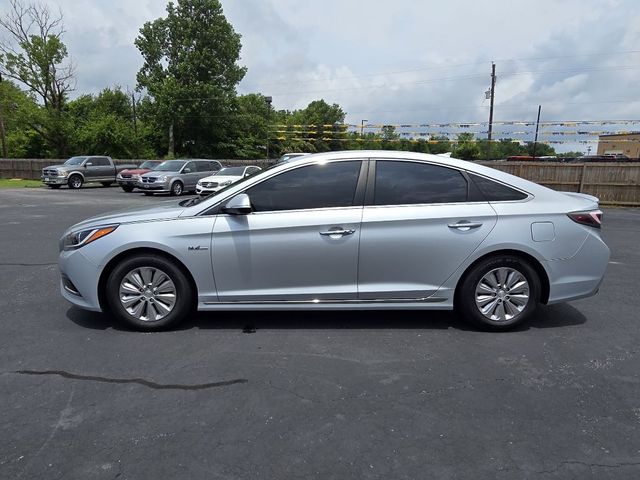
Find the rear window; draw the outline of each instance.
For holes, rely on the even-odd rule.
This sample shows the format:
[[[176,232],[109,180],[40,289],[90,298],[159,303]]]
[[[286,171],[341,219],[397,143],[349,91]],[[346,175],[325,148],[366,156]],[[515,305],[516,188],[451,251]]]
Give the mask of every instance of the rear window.
[[[503,184],[494,181],[474,174],[469,174],[473,181],[487,201],[512,201],[527,199],[527,194],[521,192]]]

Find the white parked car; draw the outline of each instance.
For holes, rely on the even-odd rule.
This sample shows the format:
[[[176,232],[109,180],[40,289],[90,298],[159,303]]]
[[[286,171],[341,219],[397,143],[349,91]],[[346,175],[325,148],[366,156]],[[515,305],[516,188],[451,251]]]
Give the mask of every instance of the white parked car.
[[[200,195],[208,195],[216,192],[244,178],[260,172],[262,168],[255,166],[249,166],[245,167],[227,167],[223,168],[216,174],[199,180],[196,186],[196,193]]]

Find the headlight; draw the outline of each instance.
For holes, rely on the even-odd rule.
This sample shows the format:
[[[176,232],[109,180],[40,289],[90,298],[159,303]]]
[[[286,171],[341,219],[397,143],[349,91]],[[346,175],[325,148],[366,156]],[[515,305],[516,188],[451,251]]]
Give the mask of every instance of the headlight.
[[[202,186],[202,182],[203,184],[202,180],[198,180],[197,184],[198,186]]]
[[[70,174],[68,173],[70,172],[62,170],[64,171],[58,171],[58,176],[66,177]]]
[[[133,176],[132,174],[132,179],[135,180],[140,180],[141,176],[136,174],[134,174]]]
[[[64,237],[63,244],[63,250],[72,250],[77,249],[111,233],[119,226],[117,225],[109,225],[111,226],[98,227],[94,227],[70,233]]]
[[[121,173],[118,173],[116,177],[118,179],[122,179],[122,177]]]
[[[226,186],[231,184],[234,182],[231,180],[226,181],[222,182],[218,185],[221,186]]]
[[[164,175],[159,177],[158,176],[158,181],[162,182],[166,182],[171,177],[168,175]]]

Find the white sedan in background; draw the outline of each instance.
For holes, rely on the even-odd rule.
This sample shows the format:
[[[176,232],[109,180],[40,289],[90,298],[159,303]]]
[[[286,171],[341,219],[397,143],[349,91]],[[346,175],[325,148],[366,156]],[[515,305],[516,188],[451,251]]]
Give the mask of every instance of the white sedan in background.
[[[212,176],[206,177],[198,181],[196,188],[196,193],[199,195],[208,195],[216,192],[244,178],[260,172],[262,168],[255,166],[249,166],[245,167],[227,167],[223,168],[216,174]]]

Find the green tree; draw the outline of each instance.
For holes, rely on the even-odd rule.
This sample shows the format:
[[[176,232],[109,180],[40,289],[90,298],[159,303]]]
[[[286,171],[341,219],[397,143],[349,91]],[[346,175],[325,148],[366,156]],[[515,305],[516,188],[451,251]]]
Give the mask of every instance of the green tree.
[[[45,114],[33,122],[32,128],[43,137],[48,149],[53,155],[62,156],[69,151],[69,143],[70,125],[63,112],[69,91],[74,88],[74,68],[71,62],[67,60],[68,52],[62,40],[64,29],[62,16],[54,17],[47,6],[43,4],[33,4],[25,5],[18,0],[9,0],[9,10],[0,19],[0,27],[6,34],[8,40],[0,44],[0,68],[2,74],[23,84],[38,97],[44,106]]]
[[[476,142],[472,133],[461,133],[457,135],[457,143],[453,151],[453,157],[466,160],[475,160],[480,158],[480,148],[478,143]]]
[[[5,80],[0,83],[0,108],[3,112],[7,153],[9,158],[38,158],[44,149],[42,137],[34,127],[38,127],[40,123],[41,110],[32,94],[23,92],[13,82]]]
[[[233,112],[236,86],[244,76],[246,69],[236,64],[239,59],[241,46],[240,37],[226,19],[219,0],[178,0],[176,5],[171,1],[166,8],[167,16],[144,24],[134,43],[143,56],[144,63],[137,75],[138,88],[146,90],[152,98],[156,122],[167,134],[167,154],[220,154],[218,143],[227,143],[234,122],[229,115]]]
[[[141,121],[133,123],[132,99],[124,92],[119,87],[112,89],[107,87],[96,96],[88,95],[83,95],[68,103],[67,111],[74,124],[74,147],[77,153],[110,155],[115,158],[128,158],[155,157],[149,137],[152,137],[150,126]]]

